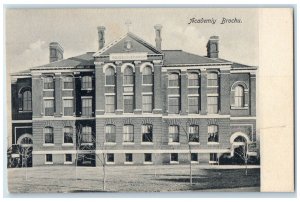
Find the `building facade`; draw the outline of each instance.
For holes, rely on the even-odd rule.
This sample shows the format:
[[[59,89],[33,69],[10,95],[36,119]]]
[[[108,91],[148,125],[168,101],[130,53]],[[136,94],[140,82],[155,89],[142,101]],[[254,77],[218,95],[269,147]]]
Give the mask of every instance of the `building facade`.
[[[161,25],[155,25],[155,47],[130,32],[105,46],[105,27],[98,27],[99,50],[63,60],[63,48],[56,42],[50,43],[50,64],[34,67],[27,71],[12,74],[11,90],[12,94],[12,145],[23,147],[32,147],[32,166],[38,166],[47,164],[55,165],[70,164],[75,165],[100,166],[104,163],[117,165],[132,164],[180,164],[192,162],[199,164],[217,164],[221,156],[233,156],[235,148],[243,146],[248,156],[256,156],[257,152],[250,150],[250,146],[256,143],[256,67],[249,66],[225,60],[218,57],[219,49],[219,37],[211,36],[207,44],[207,56],[200,56],[180,50],[161,50]]]

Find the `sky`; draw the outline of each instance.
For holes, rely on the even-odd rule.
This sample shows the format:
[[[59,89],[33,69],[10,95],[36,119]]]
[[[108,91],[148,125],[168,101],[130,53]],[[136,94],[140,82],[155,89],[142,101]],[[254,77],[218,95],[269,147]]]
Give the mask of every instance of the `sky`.
[[[249,65],[258,66],[258,9],[220,8],[198,8],[194,9],[180,8],[167,8],[163,9],[151,8],[128,8],[126,9],[114,8],[108,9],[7,9],[5,15],[6,67],[9,73],[25,70],[35,66],[46,64],[49,62],[49,43],[54,41],[59,42],[64,49],[64,58],[75,56],[88,52],[93,52],[98,50],[98,43],[97,26],[106,26],[106,31],[105,36],[106,44],[126,33],[128,28],[125,24],[127,20],[131,21],[130,31],[155,46],[155,37],[154,24],[160,24],[163,26],[162,31],[162,49],[179,49],[196,54],[202,55],[206,55],[206,44],[210,36],[216,35],[220,37],[219,46],[219,57],[229,60]],[[202,19],[217,19],[216,24],[204,23],[196,23],[188,24],[191,18]],[[236,18],[241,19],[242,23],[221,24],[222,18],[232,19]]]

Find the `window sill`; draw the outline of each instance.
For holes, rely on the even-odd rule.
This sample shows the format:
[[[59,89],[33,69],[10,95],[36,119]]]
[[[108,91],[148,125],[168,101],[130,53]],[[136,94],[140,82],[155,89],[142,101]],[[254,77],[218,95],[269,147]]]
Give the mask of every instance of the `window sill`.
[[[153,162],[144,162],[143,164],[149,165],[153,164]]]
[[[17,111],[20,113],[32,113],[32,111]]]
[[[135,163],[132,162],[124,162],[125,165],[131,165]]]
[[[250,108],[247,106],[241,107],[231,106],[230,108],[233,110],[246,110]]]
[[[191,161],[192,164],[199,164],[199,162],[197,161]]]
[[[46,165],[52,165],[54,163],[52,162],[45,162]]]
[[[71,162],[64,162],[65,165],[70,165],[74,163]]]
[[[43,91],[54,91],[54,89],[43,89]]]
[[[209,161],[209,164],[217,164],[219,162],[215,161]]]
[[[207,86],[207,88],[218,88],[220,86]]]
[[[142,84],[142,86],[153,86],[153,84]]]
[[[75,89],[61,89],[64,91],[73,91]]]
[[[219,145],[219,142],[209,142],[206,144],[211,145]]]
[[[117,145],[116,144],[116,142],[105,142],[104,145],[109,146]]]
[[[153,142],[141,142],[141,145],[153,145]]]
[[[107,165],[114,165],[116,163],[114,162],[106,162]]]
[[[188,86],[188,88],[199,88],[201,86]]]
[[[62,146],[65,147],[73,147],[75,145],[72,143],[63,143]]]
[[[82,89],[80,90],[88,91],[92,91],[94,89],[92,88],[88,88],[86,89]]]
[[[122,145],[134,145],[136,143],[132,142],[123,142]]]
[[[187,144],[192,145],[200,145],[200,142],[190,142]]]
[[[168,88],[179,89],[179,86],[168,86]]]
[[[93,146],[93,143],[82,143],[79,145],[84,146]]]
[[[115,87],[115,85],[104,85],[104,87]]]
[[[51,147],[55,145],[53,142],[53,144],[51,143],[44,143],[43,146],[47,147]]]
[[[170,161],[170,164],[179,164],[179,162],[177,161]]]
[[[168,145],[180,145],[180,143],[178,142],[169,142]]]

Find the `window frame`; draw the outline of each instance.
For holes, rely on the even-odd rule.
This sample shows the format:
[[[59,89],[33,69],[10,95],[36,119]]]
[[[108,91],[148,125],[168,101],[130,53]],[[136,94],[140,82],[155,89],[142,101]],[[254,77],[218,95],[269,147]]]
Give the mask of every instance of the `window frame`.
[[[116,136],[117,138],[116,130],[116,126],[113,124],[106,124],[105,127],[105,144],[116,144]],[[108,133],[107,130],[108,128],[112,128],[109,130],[112,131]],[[111,141],[112,138],[115,141]],[[111,137],[107,138],[109,137],[107,136],[113,136]]]
[[[84,117],[93,117],[93,100],[92,96],[87,96],[89,97],[81,97],[81,116]],[[89,106],[84,107],[83,102],[85,100],[89,100],[91,101],[91,105]],[[83,112],[91,112],[87,114]]]
[[[18,94],[18,111],[21,112],[32,112],[32,91],[30,87],[25,87],[21,88]],[[29,94],[30,92],[30,96],[28,96],[28,92]],[[25,92],[26,94],[27,92],[26,96],[27,95],[25,98]],[[30,109],[27,107],[30,106]],[[26,110],[25,108],[24,106],[26,106]],[[26,105],[25,103],[26,101]],[[25,99],[26,98],[28,99]]]
[[[142,130],[141,129],[142,135],[142,139],[141,143],[144,144],[153,144],[153,125],[151,124],[142,124],[141,128]],[[143,127],[148,127],[147,130],[148,131],[150,127],[151,132],[144,133]],[[148,137],[149,141],[145,141],[146,137],[145,139],[144,136],[148,136],[146,135],[151,134],[151,138],[149,139]]]
[[[54,128],[51,126],[46,126],[45,128],[44,126],[43,133],[44,140],[43,142],[43,146],[53,146],[55,142],[54,139]],[[46,134],[46,129],[52,130],[50,131],[52,132],[47,132]],[[50,138],[46,137],[46,136],[50,135],[51,135]],[[50,139],[53,141],[48,142],[48,139]],[[47,139],[47,143],[46,141]]]
[[[116,72],[114,67],[110,66],[106,68],[104,73],[105,81],[105,86],[115,86],[116,84]],[[109,76],[111,76],[113,79],[113,84],[110,84],[109,82],[109,84],[106,82],[110,80],[106,78]],[[107,75],[107,70],[108,72],[111,68],[113,72],[113,75]]]
[[[177,153],[170,153],[170,164],[179,164],[179,154]],[[175,161],[174,159],[175,156]]]
[[[153,95],[152,93],[150,94],[142,94],[142,113],[153,113]],[[143,99],[147,97],[151,97],[151,103],[146,103],[144,102],[145,100]],[[149,108],[150,109],[152,110],[145,110],[144,108],[145,106]]]
[[[63,99],[63,104],[62,102],[63,108],[63,116],[69,116],[67,117],[74,116],[74,112],[75,114],[74,109],[74,98],[63,98],[62,101]],[[70,115],[66,115],[65,110],[66,106],[65,108],[65,101],[70,101],[71,100],[72,105],[72,114]],[[67,107],[67,108],[71,108],[71,107]]]
[[[134,98],[135,98],[134,94],[124,94],[123,97],[123,113],[127,114],[131,114],[134,113],[135,106],[135,102]],[[129,99],[125,99],[125,97],[131,97],[132,103],[132,105],[130,105],[126,103],[125,104],[125,100],[131,100]],[[132,106],[132,110],[128,111],[125,111],[125,106]]]
[[[219,104],[220,105],[219,95],[218,94],[216,95],[207,95],[207,114],[219,114],[220,108]],[[216,104],[212,104],[209,102],[209,98],[216,98],[216,102],[217,102]],[[215,106],[216,106],[216,113],[214,113],[215,109],[214,111],[215,108],[210,108],[214,106]],[[213,109],[213,113],[211,110],[209,109]]]
[[[123,143],[126,144],[133,144],[134,142],[134,125],[132,124],[124,124],[123,127]],[[125,133],[126,131],[125,132],[125,127],[132,127],[132,132]],[[127,134],[128,136],[131,141],[125,141],[126,138],[125,137]],[[131,137],[133,138],[130,138]]]
[[[181,99],[180,95],[171,95],[173,96],[168,96],[168,114],[180,114],[181,110]],[[172,99],[177,99],[178,101],[178,105],[170,105],[171,102],[169,101]],[[176,106],[179,108],[175,110],[178,110],[178,113],[174,112],[173,112],[169,109],[172,109],[174,107]]]
[[[67,75],[63,77],[63,88],[61,89],[66,90],[74,90],[74,77],[70,75]],[[71,88],[66,88],[65,84],[67,83],[69,86],[70,84],[71,83]],[[70,81],[67,82],[64,80],[68,78],[71,78],[71,82]]]
[[[211,71],[207,73],[207,85],[208,89],[210,87],[214,88],[215,87],[219,87],[219,72],[213,71]],[[211,75],[216,75],[217,78],[211,79],[213,78],[209,78],[210,76]],[[214,83],[212,84],[216,83],[216,85],[210,85],[210,83]],[[211,81],[216,81],[214,82],[209,82]]]
[[[53,117],[55,113],[55,101],[54,97],[47,97],[43,99],[43,110],[44,114],[43,115],[47,117]],[[48,115],[47,116],[46,110],[46,106],[45,106],[47,101],[52,101],[53,108],[52,106],[53,110],[52,114]],[[47,107],[47,108],[51,109],[48,107]]]
[[[218,125],[212,124],[210,125],[208,125],[207,140],[208,144],[219,144],[219,129]],[[216,132],[209,132],[212,130],[216,130]],[[211,139],[217,139],[217,141],[209,140]],[[210,136],[216,136],[214,137],[210,138],[212,137]]]
[[[47,75],[43,77],[43,90],[46,91],[54,91],[55,87],[55,81],[54,76],[48,75]],[[52,82],[47,81],[46,83],[46,80],[47,78],[51,78],[52,80]],[[47,83],[47,88],[45,88],[46,86]]]
[[[144,164],[153,164],[153,162],[152,153],[144,153]],[[147,160],[146,162],[146,159],[147,155],[150,155],[150,161]]]
[[[81,77],[81,90],[92,90],[93,88],[93,76],[89,75],[85,75]],[[86,77],[87,79],[87,81],[83,81],[85,80]]]
[[[169,73],[168,76],[168,88],[180,88],[180,73],[176,72],[171,72],[173,73]],[[178,79],[177,77],[177,84],[178,85],[173,85],[172,82],[173,82],[176,83],[176,82],[174,82],[175,80],[176,79],[172,79],[172,81],[170,77],[173,75],[177,75]]]
[[[188,87],[193,88],[197,88],[195,87],[199,88],[200,86],[200,77],[198,72],[189,72],[188,75]],[[197,85],[191,85],[191,82],[189,81],[194,81],[197,80]],[[193,79],[189,78],[193,75],[197,75],[197,79]]]
[[[152,86],[153,84],[154,76],[152,67],[147,65],[147,66],[144,67],[142,71],[142,85],[147,85]],[[149,79],[144,79],[147,78],[147,77],[151,78],[151,83],[145,83],[144,81]],[[145,74],[145,69],[149,69],[151,70],[151,74]]]
[[[45,154],[45,164],[53,164],[53,154]],[[48,161],[48,156],[51,157],[51,161]]]
[[[198,125],[192,125],[188,126],[188,143],[191,144],[200,144],[200,140],[199,127]],[[196,137],[198,141],[191,141],[191,135],[195,135],[196,134],[197,137]],[[193,133],[190,132],[191,128],[196,128],[196,133]],[[194,137],[193,139],[195,139]]]
[[[65,154],[64,157],[64,164],[73,164],[73,155],[69,153],[67,154]],[[67,160],[67,155],[70,155],[71,159],[69,160],[71,161]]]
[[[110,114],[115,113],[116,109],[116,95],[114,94],[105,94],[105,113],[106,113]],[[107,98],[110,98],[108,97],[112,97],[114,101],[113,104],[108,104],[107,102]],[[111,108],[108,107],[113,107],[113,111],[109,111],[107,110]]]
[[[106,156],[106,164],[115,164],[115,157],[114,153],[107,153]],[[109,158],[110,155],[112,158],[112,162]]]
[[[179,126],[177,125],[169,125],[168,129],[168,133],[169,139],[168,144],[180,144],[180,139]],[[177,128],[177,133],[170,133],[171,126],[172,127]],[[177,134],[178,141],[174,141],[174,134]],[[171,140],[173,141],[170,141]]]
[[[63,144],[64,146],[68,145],[72,145],[73,147],[74,143],[74,134],[73,127],[71,126],[64,126],[63,131]],[[71,135],[72,139],[72,142],[66,142],[65,139],[66,141],[65,135],[67,134]],[[70,129],[71,133],[67,133],[66,134],[65,129],[68,129],[66,128]]]

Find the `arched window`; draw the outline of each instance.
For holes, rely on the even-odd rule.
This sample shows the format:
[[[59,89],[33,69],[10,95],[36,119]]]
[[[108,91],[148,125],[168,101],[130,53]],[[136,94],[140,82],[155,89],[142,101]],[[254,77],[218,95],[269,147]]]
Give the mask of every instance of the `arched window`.
[[[116,129],[115,125],[106,125],[105,128],[105,132],[106,142],[108,142],[115,143],[116,141]]]
[[[244,87],[240,85],[237,85],[234,90],[234,102],[236,107],[244,107]]]
[[[63,78],[63,82],[64,84],[63,89],[73,89],[73,77],[71,76],[67,76]]]
[[[218,131],[218,126],[216,125],[209,125],[208,128],[208,142],[219,142]]]
[[[54,144],[54,139],[53,128],[51,127],[45,127],[44,130],[44,143],[47,144]]]
[[[82,87],[81,88],[85,90],[92,89],[92,77],[90,76],[83,76],[81,82]]]
[[[142,72],[143,76],[143,84],[153,84],[153,80],[152,69],[150,66],[145,66],[147,67],[144,67]]]
[[[123,84],[126,85],[133,85],[134,83],[134,73],[132,67],[129,66],[125,68],[124,73],[124,79]]]
[[[105,84],[108,85],[115,85],[115,72],[113,67],[108,67],[105,71],[105,76],[106,80]]]
[[[179,129],[178,125],[170,125],[169,128],[169,142],[172,143],[172,142],[179,143]]]
[[[169,87],[179,87],[179,74],[177,73],[171,73],[169,76]]]
[[[31,89],[29,88],[23,88],[22,90],[21,88],[19,95],[18,94],[19,98],[19,110],[22,111],[32,111],[32,96]]]
[[[199,86],[199,77],[198,73],[189,73],[188,76],[188,82],[189,86]]]

